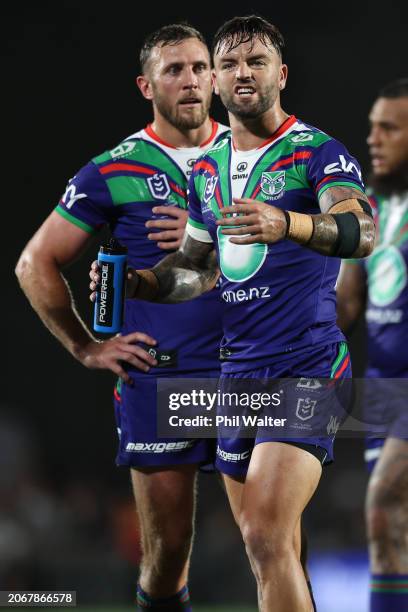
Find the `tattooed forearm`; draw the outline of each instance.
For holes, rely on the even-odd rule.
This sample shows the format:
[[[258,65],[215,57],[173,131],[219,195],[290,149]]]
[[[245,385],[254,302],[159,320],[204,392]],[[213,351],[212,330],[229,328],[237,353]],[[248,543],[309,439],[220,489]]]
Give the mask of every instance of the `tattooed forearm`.
[[[360,240],[359,245],[353,256],[357,258],[364,257],[368,256],[372,251],[374,247],[375,239],[375,225],[373,219],[366,214],[359,212],[354,213],[357,218],[359,222],[360,228]]]
[[[307,245],[311,249],[326,255],[332,255],[334,251],[337,239],[338,232],[337,231],[337,225],[332,215],[322,214],[312,216],[313,224],[313,233],[311,238]]]
[[[190,300],[210,290],[214,287],[219,275],[216,258],[214,249],[209,253],[202,253],[202,258],[197,264],[197,254],[195,254],[196,263],[180,251],[165,258],[157,265],[152,269],[159,283],[159,289],[155,301],[162,303],[178,303],[184,301]]]
[[[130,274],[131,278],[128,282],[127,296],[159,303],[177,303],[190,300],[213,288],[219,276],[215,251],[211,243],[203,243],[195,240],[186,234],[179,250],[167,256],[150,270],[137,271]]]
[[[322,254],[330,256],[337,256],[339,237],[338,226],[335,219],[335,215],[327,214],[321,214],[319,215],[312,215],[313,225],[313,234],[306,246]],[[353,215],[356,217],[359,224],[359,240],[356,249],[347,256],[357,258],[364,257],[370,254],[374,246],[375,234],[375,229],[373,219],[363,212],[357,212],[353,211]]]
[[[375,228],[373,220],[370,214],[370,205],[365,194],[357,189],[340,186],[328,188],[320,198],[319,205],[323,213],[311,216],[288,211],[289,221],[287,233],[288,238],[324,255],[339,257],[346,259],[351,257],[355,258],[364,257],[370,254],[374,246],[375,236]]]

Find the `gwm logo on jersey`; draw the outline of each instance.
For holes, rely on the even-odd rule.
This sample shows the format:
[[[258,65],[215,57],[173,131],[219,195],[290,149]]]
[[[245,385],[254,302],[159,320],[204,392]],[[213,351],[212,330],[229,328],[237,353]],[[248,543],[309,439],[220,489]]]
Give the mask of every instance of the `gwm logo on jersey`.
[[[255,275],[262,266],[266,257],[268,248],[266,244],[257,243],[246,245],[235,244],[230,241],[231,236],[222,234],[220,225],[217,230],[217,234],[220,259],[220,267],[223,275],[229,280],[233,282],[243,282]]]
[[[171,192],[167,177],[165,173],[157,173],[147,179],[147,181],[150,192],[154,198],[161,200],[167,199]]]
[[[380,307],[387,306],[397,299],[407,284],[407,271],[405,261],[399,249],[394,245],[377,248],[367,262],[367,267],[369,278],[369,296],[370,300],[375,306]]]
[[[284,195],[285,179],[285,171],[278,171],[274,172],[262,172],[261,181],[261,191],[265,198],[275,200],[280,198]]]
[[[214,194],[218,180],[218,176],[212,176],[206,179],[205,189],[203,199],[206,205],[207,204],[208,204]]]

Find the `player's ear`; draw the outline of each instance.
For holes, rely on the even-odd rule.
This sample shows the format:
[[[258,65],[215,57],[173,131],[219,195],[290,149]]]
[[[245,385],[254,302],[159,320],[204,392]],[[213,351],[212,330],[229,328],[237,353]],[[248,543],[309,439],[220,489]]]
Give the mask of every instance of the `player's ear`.
[[[282,90],[285,88],[288,75],[288,66],[285,64],[281,64],[280,68],[279,79],[279,89]]]
[[[212,85],[214,93],[218,95],[219,95],[219,90],[217,84],[216,78],[216,74],[214,69],[212,69],[211,72]]]
[[[152,100],[153,98],[153,93],[151,85],[151,82],[147,76],[143,75],[139,75],[136,79],[136,83],[142,94],[145,99]]]

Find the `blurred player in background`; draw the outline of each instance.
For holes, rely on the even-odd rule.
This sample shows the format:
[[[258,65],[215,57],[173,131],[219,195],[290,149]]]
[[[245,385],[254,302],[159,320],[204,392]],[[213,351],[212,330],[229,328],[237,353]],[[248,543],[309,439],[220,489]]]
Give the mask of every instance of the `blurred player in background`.
[[[222,277],[222,295],[225,301],[222,377],[225,381],[295,377],[336,379],[351,375],[349,354],[343,336],[336,325],[335,286],[341,257],[361,257],[370,254],[374,239],[374,228],[358,164],[338,141],[282,111],[279,92],[285,88],[288,67],[282,62],[283,39],[276,27],[259,16],[236,17],[219,28],[214,40],[215,89],[229,112],[232,135],[221,140],[196,163],[189,185],[189,219],[181,248],[150,270],[135,272],[129,284],[130,295],[152,301],[179,303],[212,288],[218,269],[210,255],[216,250]],[[318,417],[329,427],[330,413],[318,414],[320,391],[307,382],[294,391],[301,394],[286,409],[292,438],[272,436],[254,439],[218,439],[217,468],[222,472],[233,513],[240,528],[257,582],[260,610],[278,612],[311,612],[312,606],[300,560],[299,518],[318,485],[323,464],[331,460],[334,435],[299,437],[299,423],[307,420],[312,431]],[[303,397],[307,393],[318,399]]]
[[[60,202],[23,251],[17,267],[17,275],[24,291],[44,323],[74,357],[87,367],[111,370],[120,377],[115,392],[115,410],[120,439],[117,463],[130,467],[142,535],[143,557],[137,595],[138,609],[167,611],[190,610],[187,577],[193,530],[196,473],[199,465],[212,460],[211,440],[159,440],[156,433],[156,381],[159,376],[192,376],[217,377],[219,373],[219,343],[221,335],[221,303],[217,289],[189,303],[175,307],[127,300],[122,335],[103,342],[96,341],[77,314],[68,286],[61,272],[62,268],[77,258],[97,230],[106,223],[120,243],[128,248],[129,264],[138,268],[152,267],[162,259],[163,251],[174,250],[179,246],[187,218],[187,184],[193,163],[227,129],[209,118],[212,89],[209,51],[202,35],[189,25],[179,24],[163,27],[146,38],[140,54],[141,74],[136,81],[143,96],[153,104],[154,123],[127,138],[113,149],[93,159],[71,180]]]
[[[408,288],[407,284],[408,246],[408,77],[391,83],[381,91],[370,112],[370,132],[367,140],[371,158],[370,200],[375,213],[377,232],[376,246],[371,256],[363,261],[343,262],[337,290],[339,323],[343,330],[348,330],[364,309],[368,336],[368,359],[366,377],[372,380],[367,382],[364,397],[365,420],[369,433],[367,441],[366,458],[371,473],[366,500],[366,516],[371,572],[371,612],[408,612],[408,430],[407,387],[401,382],[392,379],[408,379]],[[372,429],[379,425],[384,427],[383,436],[376,436]]]

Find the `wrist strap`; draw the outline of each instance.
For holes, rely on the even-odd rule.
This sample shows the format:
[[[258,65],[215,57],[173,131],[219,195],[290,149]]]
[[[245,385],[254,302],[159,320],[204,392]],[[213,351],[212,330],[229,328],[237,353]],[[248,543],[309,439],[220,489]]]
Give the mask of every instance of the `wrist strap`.
[[[312,217],[307,214],[298,213],[291,211],[283,211],[287,222],[286,238],[303,245],[305,245],[309,243],[313,235],[314,226]]]

